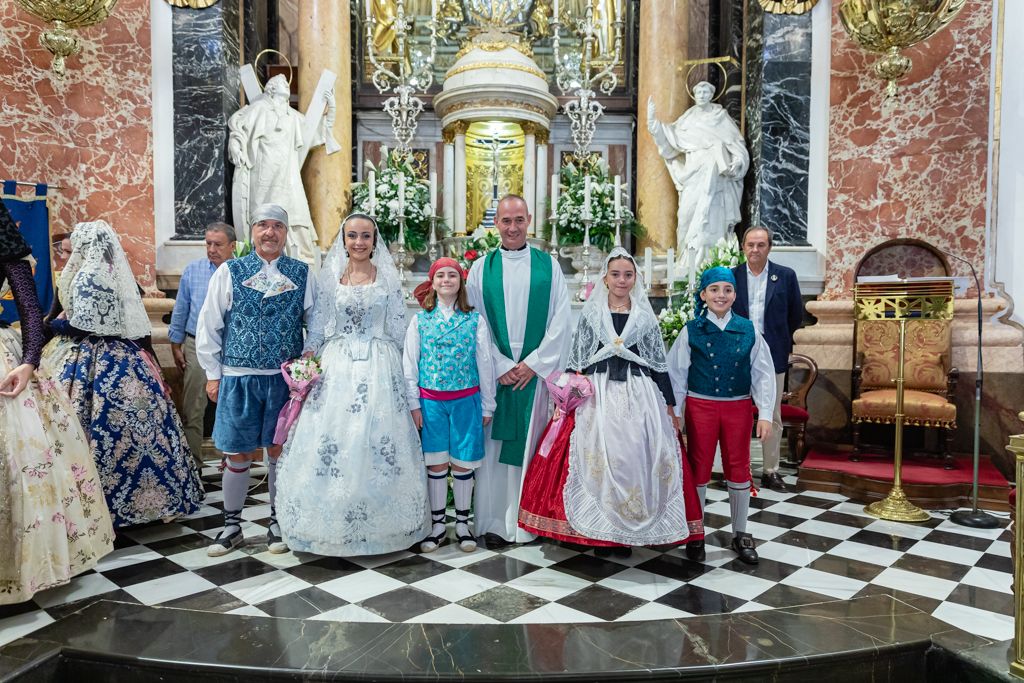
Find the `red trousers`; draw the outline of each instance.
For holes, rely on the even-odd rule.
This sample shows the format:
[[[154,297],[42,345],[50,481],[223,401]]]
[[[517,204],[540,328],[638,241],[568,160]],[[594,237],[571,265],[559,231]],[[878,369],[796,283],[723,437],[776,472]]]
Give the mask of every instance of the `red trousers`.
[[[751,481],[750,452],[750,442],[753,423],[752,402],[750,398],[731,401],[716,401],[687,396],[685,402],[685,426],[687,438],[687,455],[696,487],[710,483],[716,448],[720,443],[724,474],[727,481],[738,483]]]

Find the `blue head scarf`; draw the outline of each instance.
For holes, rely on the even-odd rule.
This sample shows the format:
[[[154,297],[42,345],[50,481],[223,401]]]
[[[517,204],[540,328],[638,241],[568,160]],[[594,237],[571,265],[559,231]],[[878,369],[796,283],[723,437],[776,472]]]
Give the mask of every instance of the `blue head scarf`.
[[[733,272],[730,268],[723,266],[715,266],[702,272],[698,292],[694,295],[696,303],[696,316],[698,319],[702,317],[707,307],[705,302],[700,297],[700,292],[703,292],[709,285],[719,282],[726,282],[730,284],[735,288],[736,282]]]

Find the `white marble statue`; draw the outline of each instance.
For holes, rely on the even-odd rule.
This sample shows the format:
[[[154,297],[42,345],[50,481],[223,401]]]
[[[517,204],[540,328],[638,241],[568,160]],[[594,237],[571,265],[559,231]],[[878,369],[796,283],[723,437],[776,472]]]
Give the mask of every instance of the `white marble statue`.
[[[322,97],[313,99],[327,108],[326,115],[312,103],[306,114],[319,118],[319,124],[308,145],[304,135],[305,116],[289,106],[290,87],[284,75],[276,75],[268,81],[261,96],[234,113],[229,120],[228,158],[235,167],[232,189],[232,205],[234,222],[238,229],[251,224],[251,211],[261,205],[270,203],[282,206],[288,212],[289,222],[287,254],[315,266],[319,263],[315,232],[300,172],[309,149],[328,142],[328,154],[337,146],[329,132],[333,124],[335,108],[333,90],[324,91]]]
[[[685,273],[693,281],[697,267],[705,258],[708,250],[739,222],[743,179],[749,167],[749,154],[739,129],[725,108],[711,101],[716,88],[703,80],[693,88],[695,104],[673,123],[665,124],[656,119],[653,99],[648,101],[648,127],[664,160],[678,192],[677,235],[676,252],[679,256],[679,273]]]

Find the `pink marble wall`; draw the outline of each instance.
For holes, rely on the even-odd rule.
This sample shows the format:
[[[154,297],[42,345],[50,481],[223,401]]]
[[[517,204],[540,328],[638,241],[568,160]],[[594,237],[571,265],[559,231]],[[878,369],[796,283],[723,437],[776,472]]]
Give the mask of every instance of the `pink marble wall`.
[[[68,60],[66,77],[62,80],[50,73],[50,54],[38,44],[43,25],[13,2],[0,3],[0,109],[0,174],[5,178],[64,185],[64,190],[51,192],[51,225],[54,232],[66,231],[79,221],[104,218],[118,231],[140,283],[148,287],[155,283],[155,253],[151,89],[150,11],[149,0],[119,0],[111,17],[101,24],[81,31],[82,52]]]
[[[913,69],[900,83],[900,104],[890,116],[882,112],[881,92],[883,84],[870,69],[879,56],[862,51],[847,35],[834,11],[832,31],[828,220],[825,290],[821,298],[837,299],[850,297],[856,265],[869,249],[889,239],[907,237],[920,239],[969,259],[981,271],[984,249],[992,5],[987,2],[969,2],[954,23],[929,40],[904,52],[914,61]],[[970,275],[966,265],[953,261],[953,275]]]

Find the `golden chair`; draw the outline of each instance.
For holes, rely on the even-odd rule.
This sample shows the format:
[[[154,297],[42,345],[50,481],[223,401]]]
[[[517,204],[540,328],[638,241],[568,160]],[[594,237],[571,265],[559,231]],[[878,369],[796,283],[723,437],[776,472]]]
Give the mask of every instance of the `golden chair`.
[[[946,469],[952,469],[953,463],[950,448],[956,432],[956,407],[953,401],[959,371],[951,366],[951,321],[922,319],[908,321],[905,341],[904,396],[905,425],[942,428],[944,432],[942,455]],[[872,320],[858,322],[856,336],[856,361],[853,371],[852,427],[854,450],[853,461],[861,454],[860,432],[862,423],[895,424],[896,381],[897,371],[899,330],[896,321]]]

